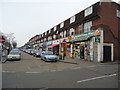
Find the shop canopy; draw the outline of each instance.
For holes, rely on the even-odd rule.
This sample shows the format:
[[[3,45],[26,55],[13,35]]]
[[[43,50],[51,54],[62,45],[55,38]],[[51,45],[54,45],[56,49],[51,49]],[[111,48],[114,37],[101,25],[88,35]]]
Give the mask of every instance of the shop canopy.
[[[48,48],[52,48],[60,44],[54,44],[50,46],[48,46]]]
[[[80,41],[86,40],[90,38],[91,37],[100,35],[100,31],[96,30],[94,30],[84,33],[76,35],[74,35],[74,39],[71,40],[71,42]]]

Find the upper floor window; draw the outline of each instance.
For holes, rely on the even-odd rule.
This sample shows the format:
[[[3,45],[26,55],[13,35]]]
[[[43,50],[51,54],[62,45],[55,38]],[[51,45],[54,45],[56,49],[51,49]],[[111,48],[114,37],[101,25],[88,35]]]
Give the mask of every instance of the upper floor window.
[[[46,41],[46,38],[44,38],[44,41]]]
[[[63,21],[60,25],[60,28],[64,27],[64,23]]]
[[[73,35],[75,30],[73,29],[75,28],[71,28],[70,31],[70,35]]]
[[[53,35],[53,38],[56,39],[56,35]]]
[[[49,35],[48,40],[52,40],[52,37],[50,36]]]
[[[66,37],[66,29],[64,32],[64,37]]]
[[[47,34],[47,32],[45,32],[45,37]]]
[[[54,32],[56,29],[56,25],[54,28]]]
[[[92,14],[93,10],[93,7],[92,6],[88,8],[84,11],[84,15],[85,17],[91,14]]]
[[[49,30],[49,34],[51,31],[52,30]]]
[[[115,11],[117,12],[117,17],[119,17],[120,19],[120,10]]]
[[[82,33],[83,26],[82,23],[79,27],[79,33]]]
[[[74,22],[75,22],[75,16],[72,16],[70,19],[70,24]]]
[[[84,24],[84,32],[89,32],[92,25],[92,21],[90,21]]]
[[[60,32],[60,37],[63,38],[63,32]]]
[[[58,34],[60,32],[58,31],[55,33]]]

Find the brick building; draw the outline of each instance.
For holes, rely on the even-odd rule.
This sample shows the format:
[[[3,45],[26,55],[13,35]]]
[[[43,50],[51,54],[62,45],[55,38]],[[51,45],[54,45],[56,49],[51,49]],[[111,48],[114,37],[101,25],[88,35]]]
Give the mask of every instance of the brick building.
[[[37,45],[38,44],[45,49],[49,49],[50,47],[53,51],[57,50],[57,53],[58,51],[60,55],[66,54],[66,56],[71,57],[78,58],[86,60],[96,61],[97,62],[101,62],[112,61],[120,59],[120,16],[120,6],[118,3],[112,2],[98,2],[90,6],[84,10],[76,14],[64,21],[55,26],[49,30],[38,36],[40,37],[35,40],[34,39],[30,39],[34,41],[32,41],[27,42],[30,44],[32,42],[36,41]],[[63,41],[65,41],[64,43],[63,45]]]

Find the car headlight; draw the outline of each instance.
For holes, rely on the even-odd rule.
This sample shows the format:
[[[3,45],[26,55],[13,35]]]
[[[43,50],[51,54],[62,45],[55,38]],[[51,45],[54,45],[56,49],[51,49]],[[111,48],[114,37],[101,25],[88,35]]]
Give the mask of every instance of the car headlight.
[[[39,53],[36,54],[39,55]]]

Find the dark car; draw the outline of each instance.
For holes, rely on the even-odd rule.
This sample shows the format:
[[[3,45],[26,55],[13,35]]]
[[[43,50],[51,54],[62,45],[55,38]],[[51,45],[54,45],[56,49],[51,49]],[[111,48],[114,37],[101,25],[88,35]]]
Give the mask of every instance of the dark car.
[[[39,57],[41,57],[42,50],[37,50],[34,52],[34,56]]]

